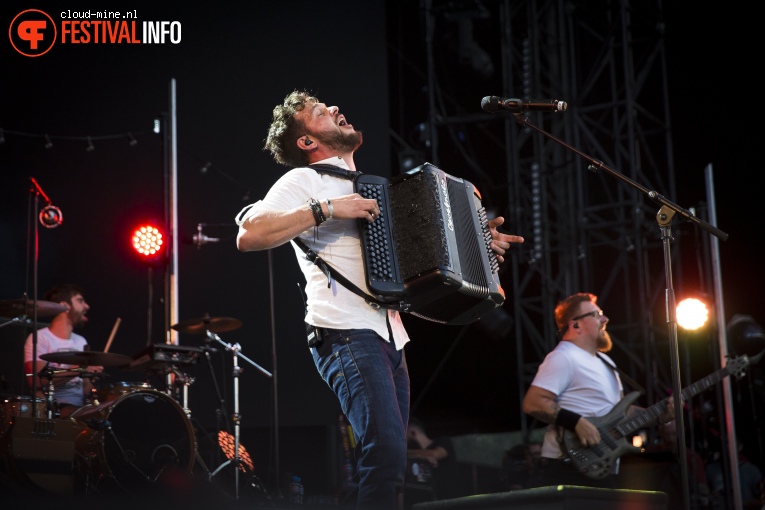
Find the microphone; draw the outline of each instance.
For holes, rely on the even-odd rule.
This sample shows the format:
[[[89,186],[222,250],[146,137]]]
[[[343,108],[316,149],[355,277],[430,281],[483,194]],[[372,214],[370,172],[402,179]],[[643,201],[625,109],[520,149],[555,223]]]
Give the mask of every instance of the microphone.
[[[566,101],[548,99],[540,100],[531,100],[525,101],[515,98],[503,98],[496,96],[485,96],[481,102],[481,107],[484,111],[492,113],[503,109],[513,112],[536,111],[554,112],[565,111],[567,107]]]
[[[57,227],[61,225],[63,221],[63,215],[60,209],[52,204],[49,204],[40,211],[39,215],[39,219],[42,225],[47,228],[53,228]]]
[[[193,234],[193,241],[196,245],[199,250],[202,245],[210,243],[216,243],[222,240],[219,238],[209,237],[201,233]]]
[[[200,247],[205,244],[221,242],[221,238],[215,238],[204,235],[202,231],[203,227],[203,223],[199,223],[197,229],[197,234],[192,235],[193,242],[197,247],[198,250],[202,248]]]
[[[30,182],[32,186],[29,190],[35,192],[38,196],[42,196],[47,205],[39,212],[39,220],[44,227],[49,228],[54,228],[61,225],[63,221],[63,216],[61,210],[57,207],[53,205],[50,199],[44,192],[35,178],[30,176]]]

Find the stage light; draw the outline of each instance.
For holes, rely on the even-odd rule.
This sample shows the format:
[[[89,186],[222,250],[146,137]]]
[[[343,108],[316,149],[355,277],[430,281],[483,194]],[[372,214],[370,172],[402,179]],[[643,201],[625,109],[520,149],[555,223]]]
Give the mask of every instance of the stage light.
[[[221,429],[218,434],[218,443],[223,452],[229,460],[233,460],[235,457],[235,439],[233,435]],[[239,447],[239,457],[242,464],[238,467],[243,471],[245,471],[245,466],[252,471],[254,470],[254,465],[245,447],[240,442]]]
[[[131,240],[133,248],[138,255],[146,262],[153,262],[157,261],[162,253],[164,245],[164,236],[160,228],[152,224],[144,224],[135,229],[132,235]]]
[[[479,331],[491,338],[495,340],[506,340],[510,334],[514,325],[513,317],[502,307],[497,307],[484,314],[475,324]]]
[[[422,151],[410,149],[399,151],[398,154],[400,173],[404,174],[422,165],[425,161],[425,155]]]
[[[694,298],[686,298],[679,302],[676,309],[678,325],[684,329],[689,330],[695,330],[705,325],[707,321],[709,313],[706,304],[701,300]]]
[[[482,79],[487,79],[494,75],[495,69],[492,58],[474,39],[475,20],[489,19],[491,14],[486,7],[477,2],[473,6],[468,3],[458,4],[453,7],[454,10],[444,13],[445,20],[456,23],[456,42],[455,35],[450,33],[446,37],[447,46],[453,46],[456,51],[460,64],[471,69]]]
[[[757,356],[765,347],[765,331],[751,316],[737,314],[732,317],[728,324],[726,331],[728,344],[733,354],[738,355]]]

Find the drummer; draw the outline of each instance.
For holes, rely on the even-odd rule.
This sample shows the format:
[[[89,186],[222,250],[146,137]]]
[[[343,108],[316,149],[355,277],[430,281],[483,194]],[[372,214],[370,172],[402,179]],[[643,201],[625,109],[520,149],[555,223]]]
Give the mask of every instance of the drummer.
[[[72,284],[64,284],[51,289],[45,296],[45,300],[64,305],[66,309],[53,317],[49,326],[37,331],[37,363],[33,367],[33,333],[27,337],[24,350],[24,365],[26,374],[34,374],[38,397],[46,397],[50,386],[50,379],[38,376],[48,363],[40,359],[41,355],[52,353],[90,350],[86,338],[74,332],[75,328],[83,327],[88,321],[86,314],[90,308],[84,298],[80,287]],[[75,410],[85,404],[92,391],[91,374],[104,371],[102,366],[88,366],[84,375],[80,367],[53,363],[48,367],[54,370],[52,383],[53,395],[60,418],[66,418]],[[57,372],[70,367],[71,372]],[[28,379],[31,389],[33,382],[31,375]]]

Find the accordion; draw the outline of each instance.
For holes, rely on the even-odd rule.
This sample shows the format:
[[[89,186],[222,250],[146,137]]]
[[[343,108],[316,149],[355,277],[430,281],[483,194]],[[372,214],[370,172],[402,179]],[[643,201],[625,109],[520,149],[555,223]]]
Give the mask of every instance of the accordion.
[[[405,174],[391,179],[367,174],[360,174],[355,181],[355,189],[362,197],[377,199],[382,214],[371,223],[359,219],[367,289],[379,300],[386,303],[398,303],[401,310],[425,319],[445,324],[466,324],[476,321],[483,314],[501,305],[506,298],[499,281],[497,258],[490,246],[491,238],[485,210],[482,206],[480,194],[470,182],[450,175],[428,162]]]

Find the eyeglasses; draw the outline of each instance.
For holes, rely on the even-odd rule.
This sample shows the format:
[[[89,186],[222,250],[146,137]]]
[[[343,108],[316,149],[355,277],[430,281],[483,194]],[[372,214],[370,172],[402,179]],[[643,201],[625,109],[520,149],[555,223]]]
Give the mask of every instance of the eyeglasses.
[[[599,310],[594,311],[583,314],[580,315],[572,318],[571,320],[573,321],[577,321],[586,317],[591,316],[596,317],[596,318],[604,315],[604,314],[603,310],[599,309]]]

